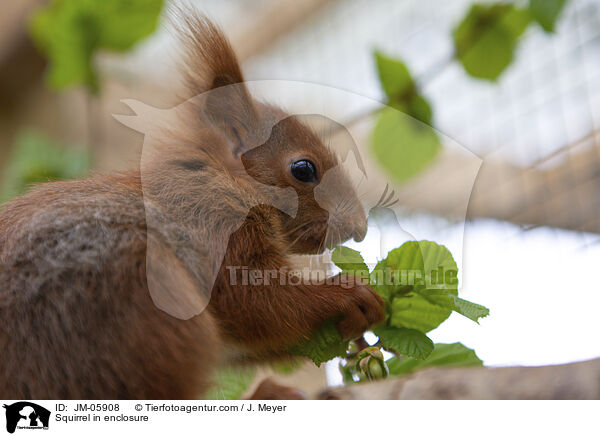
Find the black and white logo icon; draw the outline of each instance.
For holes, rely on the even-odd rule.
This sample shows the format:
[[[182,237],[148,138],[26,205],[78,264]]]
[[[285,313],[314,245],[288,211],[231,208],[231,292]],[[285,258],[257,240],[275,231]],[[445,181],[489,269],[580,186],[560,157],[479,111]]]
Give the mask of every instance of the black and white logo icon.
[[[7,405],[2,405],[6,410],[6,430],[10,433],[14,433],[16,429],[48,429],[50,416],[51,412],[43,407],[31,402],[22,401]]]

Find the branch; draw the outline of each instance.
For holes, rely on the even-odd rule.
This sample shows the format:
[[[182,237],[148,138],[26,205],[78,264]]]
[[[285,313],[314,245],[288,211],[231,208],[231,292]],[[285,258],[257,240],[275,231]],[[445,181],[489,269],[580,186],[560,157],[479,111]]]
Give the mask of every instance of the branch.
[[[382,381],[370,383],[359,383],[348,386],[327,389],[318,395],[317,399],[401,399],[406,400],[427,399],[431,400],[448,399],[577,399],[600,399],[600,359],[561,365],[534,367],[481,368],[479,367],[446,369],[436,368],[427,369],[408,376],[397,378],[392,377]]]

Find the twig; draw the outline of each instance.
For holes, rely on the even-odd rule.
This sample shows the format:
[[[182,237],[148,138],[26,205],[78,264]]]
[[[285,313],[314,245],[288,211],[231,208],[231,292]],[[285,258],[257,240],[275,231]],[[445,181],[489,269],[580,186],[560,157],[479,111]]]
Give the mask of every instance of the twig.
[[[371,347],[370,346],[364,338],[364,336],[360,336],[362,337],[355,339],[354,342],[357,346],[358,347],[358,351],[361,351],[369,347]]]
[[[416,78],[415,82],[418,88],[422,89],[441,74],[455,59],[454,53],[450,56],[445,58],[434,64],[432,68],[422,74],[420,78]],[[389,102],[384,104],[385,105],[367,109],[367,110],[352,117],[343,122],[342,124],[345,128],[349,128],[363,120],[371,117],[377,114],[385,108]]]
[[[403,356],[399,353],[396,351],[392,349],[386,348],[384,347],[383,349],[388,352],[392,354],[399,360],[401,360]]]

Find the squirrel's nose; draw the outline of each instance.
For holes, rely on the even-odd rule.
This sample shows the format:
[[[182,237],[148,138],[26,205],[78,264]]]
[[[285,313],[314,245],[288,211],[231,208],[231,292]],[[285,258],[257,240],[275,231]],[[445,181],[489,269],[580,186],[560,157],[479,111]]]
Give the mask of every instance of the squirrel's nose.
[[[363,241],[365,237],[367,232],[367,229],[366,220],[363,224],[356,226],[352,235],[353,239],[357,242],[359,242]]]

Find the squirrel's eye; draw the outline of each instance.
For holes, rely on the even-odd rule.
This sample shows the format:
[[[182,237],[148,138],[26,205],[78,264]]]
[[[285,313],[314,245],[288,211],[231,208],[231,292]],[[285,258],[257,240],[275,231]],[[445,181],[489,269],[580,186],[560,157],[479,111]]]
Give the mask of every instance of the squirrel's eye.
[[[307,160],[300,160],[291,164],[291,172],[294,177],[298,180],[302,182],[309,183],[316,181],[317,177],[315,165],[311,161]]]

